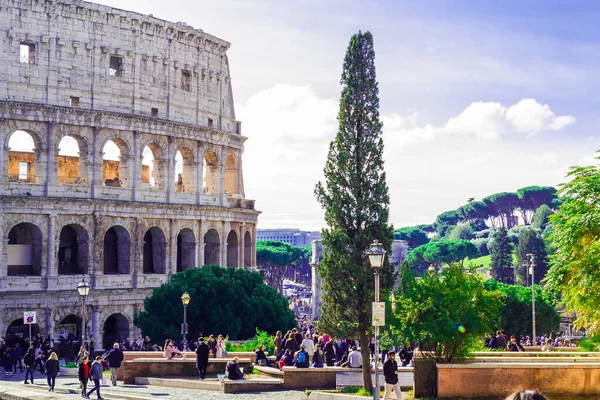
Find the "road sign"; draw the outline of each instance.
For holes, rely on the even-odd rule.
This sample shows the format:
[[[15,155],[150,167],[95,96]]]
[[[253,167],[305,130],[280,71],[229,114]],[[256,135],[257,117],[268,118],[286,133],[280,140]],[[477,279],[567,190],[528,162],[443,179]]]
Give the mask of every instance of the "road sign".
[[[29,324],[29,325],[38,323],[37,322],[36,313],[36,311],[26,311],[22,314],[24,315],[23,318],[24,324]]]
[[[372,305],[372,326],[385,326],[385,303],[383,302],[373,302]]]

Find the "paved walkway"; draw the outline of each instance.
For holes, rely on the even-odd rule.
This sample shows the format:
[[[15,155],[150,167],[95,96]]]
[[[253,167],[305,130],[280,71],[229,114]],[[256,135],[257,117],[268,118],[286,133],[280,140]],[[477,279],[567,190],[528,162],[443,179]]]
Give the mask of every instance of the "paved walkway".
[[[119,381],[117,386],[101,386],[101,395],[109,400],[115,399],[124,400],[133,400],[138,399],[143,400],[154,399],[177,400],[228,400],[232,399],[241,400],[300,400],[304,392],[300,391],[287,391],[254,393],[228,394],[212,391],[169,388],[156,386],[136,385],[124,385]],[[11,387],[17,389],[23,389],[47,394],[46,376],[37,371],[33,373],[36,385],[23,385],[25,373],[18,373],[11,377],[5,377],[3,372],[0,376],[0,388]],[[76,377],[66,376],[58,376],[56,382],[54,397],[58,399],[67,399],[76,400],[81,398],[79,394],[79,382]],[[96,398],[95,393],[91,396],[92,400]],[[76,393],[64,393],[68,391],[76,391]]]

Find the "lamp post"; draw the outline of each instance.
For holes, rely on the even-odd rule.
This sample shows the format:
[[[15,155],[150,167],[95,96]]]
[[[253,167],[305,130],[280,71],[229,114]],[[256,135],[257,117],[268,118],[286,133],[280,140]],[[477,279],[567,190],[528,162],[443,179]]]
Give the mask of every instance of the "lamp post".
[[[188,331],[187,320],[187,307],[189,304],[191,298],[189,294],[186,292],[182,295],[181,299],[183,304],[184,310],[184,321],[182,327],[182,331],[184,346],[184,351],[188,351],[187,335]]]
[[[529,266],[529,272],[531,275],[532,298],[532,322],[533,340],[536,344],[536,326],[535,303],[535,292],[534,263],[534,256],[531,252],[526,254]]]
[[[369,249],[368,254],[369,262],[375,274],[375,291],[374,295],[376,304],[379,302],[379,297],[380,271],[384,263],[384,259],[386,252],[381,244],[376,240],[374,240]],[[380,395],[378,365],[379,351],[379,325],[375,325],[375,347],[374,351],[375,355],[375,384],[373,396],[374,400],[379,400]]]
[[[85,345],[86,325],[85,304],[85,300],[89,293],[90,287],[89,283],[82,279],[77,286],[77,290],[79,294],[82,299],[82,341],[81,345]]]

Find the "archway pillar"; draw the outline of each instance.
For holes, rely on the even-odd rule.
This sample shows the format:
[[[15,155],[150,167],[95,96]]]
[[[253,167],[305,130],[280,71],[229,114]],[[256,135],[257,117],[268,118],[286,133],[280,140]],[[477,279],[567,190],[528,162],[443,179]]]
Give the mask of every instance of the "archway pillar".
[[[243,268],[245,264],[245,236],[244,232],[245,222],[241,222],[238,226],[238,267],[242,267]]]
[[[195,226],[196,246],[195,250],[196,250],[195,264],[194,267],[202,267],[203,265],[204,248],[203,245],[204,241],[202,233],[202,221],[196,221]]]
[[[220,261],[219,265],[222,267],[227,267],[227,240],[229,232],[229,227],[227,222],[223,221],[222,224],[220,239]]]
[[[97,348],[102,343],[100,335],[99,316],[99,307],[97,306],[91,306],[91,337],[93,337],[95,341]]]
[[[8,242],[8,239],[5,239],[4,231],[3,218],[3,212],[0,211],[0,290],[4,288],[4,282],[6,278],[7,274],[7,259],[5,256],[5,252],[6,246]]]
[[[134,144],[133,155],[133,176],[131,185],[132,193],[132,200],[135,201],[137,200],[136,195],[137,188],[141,185],[141,157],[139,145],[140,135],[139,131],[133,131]]]
[[[133,264],[132,271],[130,271],[132,275],[132,284],[133,288],[137,288],[139,285],[139,278],[143,272],[143,257],[142,253],[143,249],[143,242],[141,220],[140,218],[135,218],[135,223],[133,243]]]
[[[167,201],[169,204],[171,200],[171,193],[173,192],[175,184],[174,179],[174,175],[175,169],[174,164],[174,155],[172,151],[173,144],[176,139],[172,136],[168,136],[167,161],[167,176],[163,180],[163,185],[166,185]]]
[[[53,308],[48,307],[44,309],[45,319],[45,335],[50,335],[54,339],[55,324],[53,312]]]
[[[50,214],[48,217],[48,223],[47,246],[47,251],[46,274],[46,289],[48,286],[48,278],[52,277],[57,275],[55,265],[55,253],[56,219],[56,215]]]
[[[198,142],[197,150],[197,154],[198,162],[196,168],[196,188],[195,186],[196,194],[196,204],[201,204],[201,197],[204,192],[203,178],[204,168],[204,147],[202,142]],[[196,259],[199,260],[199,258]]]
[[[219,198],[220,206],[225,206],[226,201],[225,192],[225,185],[226,163],[225,159],[226,155],[226,148],[223,146],[221,146],[221,149],[218,168],[219,174]]]
[[[251,265],[253,266],[257,266],[256,253],[257,233],[256,229],[256,225],[255,224],[252,228],[252,242],[251,255],[252,261]]]
[[[48,123],[47,130],[47,136],[46,147],[47,155],[45,161],[46,165],[39,164],[41,169],[45,169],[45,191],[47,196],[54,191],[58,182],[57,177],[58,166],[54,164],[57,164],[57,154],[53,145],[57,127],[56,123]],[[35,174],[39,173],[37,170]]]
[[[176,223],[175,219],[170,219],[169,232],[169,240],[168,257],[168,261],[169,261],[167,266],[168,270],[168,276],[170,281],[170,276],[177,272],[177,244],[176,227]]]

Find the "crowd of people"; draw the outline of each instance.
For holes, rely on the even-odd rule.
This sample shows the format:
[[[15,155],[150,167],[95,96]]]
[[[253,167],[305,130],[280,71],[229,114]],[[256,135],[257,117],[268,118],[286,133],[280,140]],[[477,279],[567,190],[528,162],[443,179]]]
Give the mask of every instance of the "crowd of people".
[[[530,336],[519,336],[511,335],[510,337],[502,330],[498,330],[495,335],[486,335],[484,338],[484,343],[486,347],[492,350],[503,351],[511,351],[516,352],[521,351],[525,351],[525,347],[532,346],[540,346],[542,351],[548,350],[555,347],[577,347],[576,343],[570,339],[565,337],[560,337],[552,338],[552,334],[548,335],[536,336],[535,340],[531,340]]]

